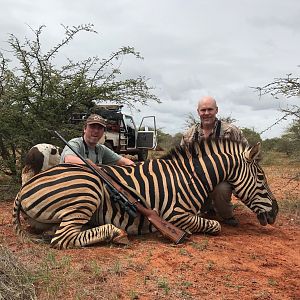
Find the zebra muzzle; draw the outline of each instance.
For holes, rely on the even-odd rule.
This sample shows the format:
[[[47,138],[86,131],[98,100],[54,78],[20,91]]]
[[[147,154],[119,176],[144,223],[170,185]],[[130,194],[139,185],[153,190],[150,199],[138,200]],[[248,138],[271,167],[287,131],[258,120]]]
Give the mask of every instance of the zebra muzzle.
[[[257,216],[257,217],[259,221],[262,226],[266,226],[268,223],[268,222],[267,218],[266,213],[259,213]]]
[[[257,214],[257,217],[261,225],[265,226],[268,224],[274,224],[276,219],[277,213],[278,215],[278,209],[279,211],[278,205],[276,200],[273,200],[272,203],[272,210],[268,212],[261,212]]]

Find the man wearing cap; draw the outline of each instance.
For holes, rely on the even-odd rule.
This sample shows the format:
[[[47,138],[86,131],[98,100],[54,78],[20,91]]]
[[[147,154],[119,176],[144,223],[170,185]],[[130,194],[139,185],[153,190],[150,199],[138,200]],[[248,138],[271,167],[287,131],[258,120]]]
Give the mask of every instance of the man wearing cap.
[[[97,164],[118,165],[120,166],[125,165],[132,165],[135,163],[133,161],[117,154],[110,149],[104,145],[98,143],[104,133],[106,126],[105,120],[101,116],[96,114],[91,114],[87,119],[84,125],[82,137],[73,138],[69,142],[72,147],[85,158],[88,159]],[[60,163],[68,163],[83,164],[83,161],[66,145],[61,155]]]

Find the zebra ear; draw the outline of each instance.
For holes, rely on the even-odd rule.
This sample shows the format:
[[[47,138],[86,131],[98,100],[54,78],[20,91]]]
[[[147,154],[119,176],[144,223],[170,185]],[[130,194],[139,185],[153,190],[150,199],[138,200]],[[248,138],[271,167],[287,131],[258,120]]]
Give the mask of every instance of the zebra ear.
[[[250,161],[254,160],[260,157],[261,147],[261,143],[259,142],[254,146],[253,146],[245,152],[245,158]]]

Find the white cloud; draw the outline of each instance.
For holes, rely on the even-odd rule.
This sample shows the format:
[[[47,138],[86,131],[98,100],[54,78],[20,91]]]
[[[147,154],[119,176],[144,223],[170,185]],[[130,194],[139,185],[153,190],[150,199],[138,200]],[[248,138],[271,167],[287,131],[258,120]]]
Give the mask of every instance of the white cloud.
[[[143,61],[124,59],[122,67],[124,76],[135,76],[142,75],[150,79],[149,84],[156,87],[155,93],[162,100],[163,104],[149,103],[148,107],[140,108],[143,113],[135,113],[138,120],[142,114],[156,115],[158,127],[172,134],[183,130],[186,117],[189,113],[195,113],[197,101],[201,96],[211,94],[217,98],[221,116],[230,116],[238,120],[237,124],[242,127],[249,127],[261,132],[274,123],[283,115],[277,109],[287,104],[283,99],[278,101],[268,96],[259,99],[258,94],[250,87],[263,86],[277,77],[284,77],[287,73],[299,74],[300,17],[300,2],[296,0],[226,0],[195,0],[183,1],[177,0],[151,1],[141,0],[87,1],[71,0],[2,0],[0,14],[1,22],[0,49],[7,49],[8,33],[13,33],[21,39],[31,34],[27,24],[36,30],[39,25],[45,24],[43,47],[52,47],[63,38],[63,30],[59,24],[72,26],[92,22],[99,34],[84,33],[79,35],[62,53],[61,59],[68,57],[79,60],[92,56],[107,57],[122,46],[133,46],[145,57]],[[283,122],[264,133],[264,138],[280,135],[287,126],[288,122]],[[300,100],[296,98],[293,103]]]

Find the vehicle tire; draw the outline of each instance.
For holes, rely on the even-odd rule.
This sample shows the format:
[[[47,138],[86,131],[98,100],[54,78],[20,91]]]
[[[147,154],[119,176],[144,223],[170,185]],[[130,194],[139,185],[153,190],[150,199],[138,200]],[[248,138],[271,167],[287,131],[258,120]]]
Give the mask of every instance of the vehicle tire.
[[[148,157],[148,149],[142,149],[144,150],[140,150],[138,153],[138,160],[141,161],[145,161]]]

